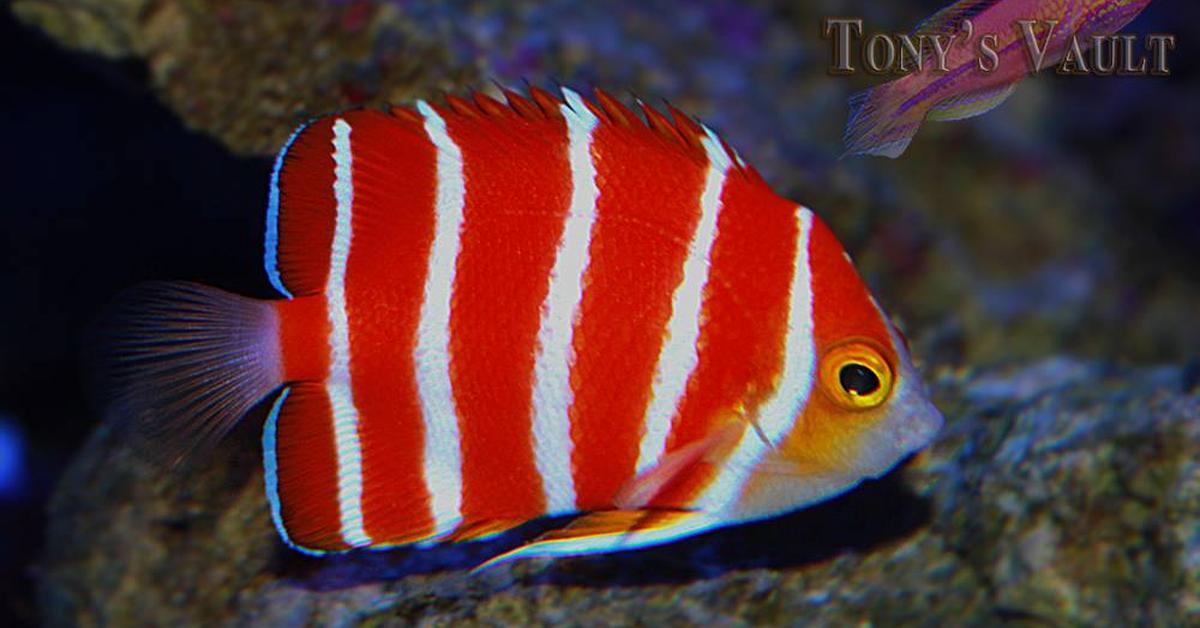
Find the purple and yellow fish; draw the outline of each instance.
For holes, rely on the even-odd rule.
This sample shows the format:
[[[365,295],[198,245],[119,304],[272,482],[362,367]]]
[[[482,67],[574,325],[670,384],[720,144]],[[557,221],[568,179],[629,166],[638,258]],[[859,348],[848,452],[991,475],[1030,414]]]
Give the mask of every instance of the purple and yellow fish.
[[[897,157],[903,153],[924,120],[952,121],[973,117],[990,111],[1008,98],[1025,75],[1060,62],[1071,48],[1073,38],[1083,51],[1091,47],[1093,37],[1116,33],[1138,15],[1151,0],[962,0],[934,14],[916,28],[913,35],[942,36],[944,40],[958,33],[958,42],[949,46],[943,70],[927,58],[920,68],[901,78],[853,96],[850,102],[850,115],[844,137],[845,156],[863,154]],[[988,72],[981,68],[978,39],[986,35],[996,36],[987,46],[996,56],[987,63]],[[970,31],[962,31],[964,20],[970,20]],[[1033,21],[1028,31],[1020,25],[1022,21]],[[962,45],[963,36],[971,34],[969,45]]]

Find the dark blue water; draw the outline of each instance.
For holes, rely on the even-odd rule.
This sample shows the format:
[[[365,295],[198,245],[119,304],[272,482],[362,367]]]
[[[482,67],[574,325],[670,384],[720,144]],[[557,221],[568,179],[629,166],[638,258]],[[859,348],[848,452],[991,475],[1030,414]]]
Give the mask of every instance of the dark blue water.
[[[260,237],[268,162],[235,158],[209,138],[190,132],[146,90],[140,66],[67,53],[15,23],[8,10],[0,10],[0,137],[4,138],[0,159],[0,302],[0,457],[0,625],[32,622],[35,617],[29,566],[41,542],[45,501],[59,472],[93,426],[79,359],[89,323],[107,300],[124,287],[148,278],[193,278],[253,294],[267,294],[268,288],[260,270]]]

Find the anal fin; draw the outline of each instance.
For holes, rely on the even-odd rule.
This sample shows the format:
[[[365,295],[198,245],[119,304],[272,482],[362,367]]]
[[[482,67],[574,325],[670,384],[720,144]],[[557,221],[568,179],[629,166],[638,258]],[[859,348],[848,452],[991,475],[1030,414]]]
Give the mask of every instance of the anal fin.
[[[690,511],[615,510],[593,512],[580,517],[563,527],[546,533],[529,543],[499,555],[476,567],[477,571],[520,559],[540,557],[561,557],[593,554],[635,549],[666,543],[710,529],[720,524],[718,519],[706,513]]]
[[[487,520],[463,524],[449,534],[438,539],[439,542],[456,543],[488,540],[524,523],[527,520],[513,519],[497,519],[495,520]]]

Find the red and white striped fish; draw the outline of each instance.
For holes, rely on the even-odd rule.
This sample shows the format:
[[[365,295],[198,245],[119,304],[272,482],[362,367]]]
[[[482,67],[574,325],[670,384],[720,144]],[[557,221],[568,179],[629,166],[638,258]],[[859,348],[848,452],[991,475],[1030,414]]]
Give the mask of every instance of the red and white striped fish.
[[[179,452],[224,435],[253,405],[274,395],[262,440],[267,493],[274,522],[285,543],[307,554],[479,539],[541,516],[580,513],[571,523],[499,558],[580,554],[649,546],[725,525],[768,517],[828,498],[887,470],[931,441],[943,420],[924,395],[905,343],[874,301],[831,231],[808,208],[780,197],[714,133],[672,109],[669,117],[642,105],[644,119],[599,90],[593,103],[566,89],[561,98],[534,88],[528,98],[506,91],[507,104],[482,95],[383,111],[357,110],[322,117],[297,130],[281,152],[272,177],[265,252],[266,271],[284,299],[262,302],[191,283],[154,284],[129,301],[113,364],[124,408]]]

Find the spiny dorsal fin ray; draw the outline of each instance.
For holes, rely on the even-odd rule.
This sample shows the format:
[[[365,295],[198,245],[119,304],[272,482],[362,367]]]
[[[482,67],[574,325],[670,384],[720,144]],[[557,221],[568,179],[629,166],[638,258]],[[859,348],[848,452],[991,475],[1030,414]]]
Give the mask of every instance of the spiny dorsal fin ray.
[[[501,102],[481,92],[474,92],[470,99],[452,95],[445,96],[445,106],[432,105],[445,116],[460,116],[471,119],[504,119],[509,116],[531,120],[562,117],[562,107],[571,107],[572,96],[578,97],[577,102],[604,124],[609,124],[634,131],[643,130],[654,133],[671,145],[683,150],[683,155],[693,159],[706,159],[705,138],[713,139],[734,170],[756,181],[761,181],[760,175],[740,158],[724,139],[688,115],[669,103],[665,103],[667,115],[639,100],[635,100],[642,116],[602,89],[594,89],[593,98],[583,98],[568,88],[563,88],[561,97],[539,87],[528,87],[529,96],[524,96],[506,87],[497,86],[507,102]],[[406,107],[393,107],[393,115],[412,114]]]
[[[329,270],[328,256],[316,255],[313,251],[328,251],[332,243],[335,208],[335,145],[339,140],[354,143],[353,191],[356,198],[377,191],[407,187],[396,179],[421,178],[420,161],[410,158],[426,149],[429,142],[423,130],[424,118],[414,108],[397,106],[385,112],[371,109],[348,110],[319,118],[299,128],[280,151],[272,177],[264,258],[268,276],[280,293],[290,298],[321,293]],[[443,104],[429,106],[448,121],[455,119],[496,124],[505,141],[521,141],[521,132],[538,132],[517,123],[561,120],[565,110],[575,107],[624,132],[652,134],[681,157],[700,162],[715,154],[728,159],[730,169],[758,183],[762,178],[739,158],[726,141],[667,102],[666,115],[638,101],[643,117],[602,90],[595,90],[593,99],[587,99],[564,87],[560,96],[533,86],[526,97],[501,87],[506,103],[479,92],[464,97],[446,94]],[[377,167],[358,168],[358,161],[374,159]],[[385,211],[395,204],[382,202],[369,211]],[[709,152],[704,143],[712,142],[719,152]]]

